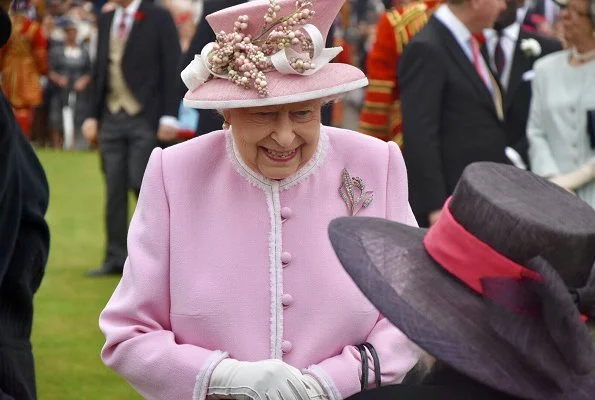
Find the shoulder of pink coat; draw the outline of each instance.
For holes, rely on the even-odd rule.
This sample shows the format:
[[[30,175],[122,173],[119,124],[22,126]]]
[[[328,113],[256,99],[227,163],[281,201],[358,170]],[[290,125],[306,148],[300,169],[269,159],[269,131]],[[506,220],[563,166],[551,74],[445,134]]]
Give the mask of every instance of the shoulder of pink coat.
[[[388,163],[390,143],[379,139],[356,131],[345,129],[330,127],[323,127],[329,138],[330,147],[333,151],[348,157],[354,157],[365,160],[366,164],[374,164],[379,163],[384,164]],[[400,152],[398,146],[394,146],[398,154],[400,157]]]
[[[169,168],[179,168],[183,169],[190,168],[194,166],[203,165],[205,166],[218,160],[226,158],[226,131],[218,130],[186,141],[167,148],[163,152],[163,164]]]

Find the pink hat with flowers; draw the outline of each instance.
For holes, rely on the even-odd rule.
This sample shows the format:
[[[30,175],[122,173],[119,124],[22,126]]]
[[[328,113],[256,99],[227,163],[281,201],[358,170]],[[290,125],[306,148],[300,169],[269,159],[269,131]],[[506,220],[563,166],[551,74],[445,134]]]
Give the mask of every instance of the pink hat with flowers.
[[[221,109],[251,107],[286,104],[321,98],[329,98],[367,85],[368,81],[362,71],[352,65],[329,62],[342,51],[341,47],[325,48],[326,37],[344,1],[340,0],[256,0],[219,11],[205,17],[216,34],[216,41],[206,45],[181,74],[182,79],[189,90],[184,97],[184,106],[203,109]]]

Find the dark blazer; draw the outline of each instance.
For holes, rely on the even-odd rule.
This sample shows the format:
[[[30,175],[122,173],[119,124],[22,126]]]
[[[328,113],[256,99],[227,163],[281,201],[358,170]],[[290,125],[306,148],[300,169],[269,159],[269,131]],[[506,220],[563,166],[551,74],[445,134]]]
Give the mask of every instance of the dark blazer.
[[[521,400],[521,399],[496,390],[470,378],[447,366],[438,361],[438,369],[433,371],[421,382],[414,384],[409,384],[391,385],[358,393],[347,399],[348,400],[453,400]]]
[[[476,71],[473,65],[447,27],[433,15],[426,25],[405,48],[400,61],[398,74],[402,105],[404,144],[404,156],[409,176],[411,205],[420,225],[426,225],[429,212],[441,209],[445,200],[451,194],[465,167],[473,162],[484,161],[508,163],[505,156],[506,136],[503,123],[499,118],[490,92]]]
[[[178,94],[178,98],[182,100],[187,91],[187,88],[179,77],[181,72],[187,67],[194,58],[195,55],[200,53],[205,45],[216,40],[215,34],[206,20],[206,16],[222,9],[237,5],[245,2],[245,0],[205,0],[203,14],[198,23],[196,32],[185,54],[182,56],[177,80]],[[200,115],[197,130],[196,128],[197,135],[205,134],[222,128],[223,118],[214,110],[198,110]]]
[[[144,0],[141,4],[126,43],[122,64],[123,75],[129,89],[142,106],[142,115],[152,127],[158,128],[159,117],[166,115],[178,117],[179,99],[176,85],[179,79],[178,68],[181,53],[178,33],[173,20],[169,12]],[[98,36],[97,59],[94,67],[92,96],[90,116],[100,119],[105,109],[109,75],[109,46],[113,20],[115,12],[110,12],[101,15],[98,22]]]
[[[34,364],[30,341],[33,316],[33,296],[39,287],[43,277],[49,249],[49,230],[44,218],[49,198],[49,190],[45,174],[30,143],[26,140],[16,121],[10,105],[2,93],[0,93],[0,399],[32,400],[36,398]]]
[[[536,60],[544,56],[563,49],[559,41],[531,33],[521,27],[514,51],[508,86],[504,96],[505,112],[505,128],[507,135],[507,145],[515,149],[521,156],[526,164],[529,165],[528,154],[528,143],[526,132],[531,96],[531,80],[522,78],[527,71],[531,71]],[[528,56],[521,50],[520,45],[523,40],[531,38],[537,40],[541,47],[542,51],[540,55],[536,57]],[[482,52],[489,66],[490,64],[490,59],[484,45]]]

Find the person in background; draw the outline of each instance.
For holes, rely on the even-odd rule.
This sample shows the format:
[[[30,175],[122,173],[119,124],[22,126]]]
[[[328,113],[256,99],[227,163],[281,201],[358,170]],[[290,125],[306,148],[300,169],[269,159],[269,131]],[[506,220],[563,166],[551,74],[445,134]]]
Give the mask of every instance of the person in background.
[[[148,2],[139,0],[116,0],[117,10],[101,14],[98,24],[98,37],[97,58],[93,71],[91,100],[89,110],[90,117],[83,123],[83,133],[90,143],[98,142],[106,187],[106,248],[103,263],[98,269],[90,272],[90,276],[121,274],[126,255],[126,237],[128,225],[128,194],[130,190],[138,195],[145,168],[151,152],[159,141],[168,142],[175,139],[177,132],[177,120],[179,101],[177,94],[178,68],[180,49],[178,34],[172,17],[169,12]]]
[[[0,51],[0,86],[12,106],[22,131],[29,139],[30,136],[34,109],[43,102],[43,91],[40,78],[47,74],[48,64],[48,43],[39,23],[28,16],[31,5],[29,0],[17,0],[12,3],[11,14],[13,33],[8,42]]]
[[[417,350],[367,302],[344,273],[325,235],[329,221],[341,215],[377,216],[416,225],[408,203],[406,170],[398,146],[352,131],[321,125],[321,110],[324,102],[368,84],[364,73],[352,65],[330,62],[342,49],[325,47],[325,38],[344,0],[260,0],[225,9],[206,17],[218,39],[181,73],[188,90],[184,103],[190,107],[221,110],[225,128],[167,148],[153,150],[128,238],[129,254],[120,283],[100,316],[99,324],[106,337],[101,359],[129,382],[146,399],[341,400],[361,390],[361,385],[398,383],[417,360]],[[371,357],[358,351],[357,345],[368,342],[375,350],[378,366],[373,373],[362,374],[362,365]],[[222,70],[239,80],[240,86],[223,75]],[[255,73],[250,82],[246,72]]]
[[[507,136],[507,155],[516,166],[525,169],[529,166],[528,153],[528,144],[526,132],[531,96],[531,82],[534,75],[533,64],[542,57],[562,49],[561,43],[557,40],[548,38],[528,31],[517,21],[517,12],[520,0],[506,0],[507,7],[499,16],[493,28],[483,30],[486,41],[482,50],[502,88],[504,103],[505,129]]]
[[[30,339],[33,320],[33,298],[42,281],[49,250],[49,231],[45,219],[49,198],[48,184],[42,167],[32,147],[23,134],[15,118],[10,104],[4,95],[0,92],[0,353],[0,400],[33,400],[37,399],[36,390],[34,362]],[[0,48],[5,45],[11,34],[11,23],[6,10],[9,6],[10,1],[0,0]]]
[[[399,60],[405,46],[413,36],[422,29],[431,14],[440,2],[436,1],[403,1],[395,0],[393,6],[380,16],[377,23],[375,39],[366,59],[366,74],[370,82],[366,90],[366,95],[360,116],[359,131],[386,141],[391,140],[402,146],[402,121],[400,97],[397,81],[397,71]]]
[[[63,45],[52,48],[50,54],[50,67],[49,78],[54,87],[50,101],[50,114],[49,119],[53,142],[55,148],[61,148],[63,144],[65,123],[72,124],[74,138],[73,143],[67,143],[77,149],[85,149],[89,147],[86,140],[81,134],[81,127],[89,106],[88,97],[88,88],[91,82],[92,67],[89,54],[85,47],[77,42],[77,24],[71,20],[66,20],[63,24],[66,38]],[[73,115],[67,117],[73,120],[64,122],[64,107],[70,108]]]
[[[592,400],[595,396],[595,337],[591,337],[587,320],[595,318],[595,211],[579,199],[539,177],[510,165],[481,162],[467,167],[438,222],[427,231],[376,218],[340,218],[330,223],[329,236],[342,265],[363,292],[393,324],[403,330],[408,337],[428,353],[415,379],[408,375],[410,383],[363,392],[356,400]]]
[[[595,0],[569,0],[562,8],[560,15],[566,40],[571,44],[571,48],[543,58],[536,63],[533,84],[533,93],[527,134],[529,142],[529,155],[533,172],[541,176],[547,177],[568,190],[574,192],[595,209]]]
[[[450,0],[438,8],[424,27],[405,47],[399,64],[398,83],[401,93],[401,105],[403,121],[404,154],[410,181],[411,205],[420,225],[427,226],[437,221],[446,198],[451,194],[465,167],[473,162],[488,161],[508,163],[505,153],[507,140],[504,122],[503,99],[500,86],[480,52],[480,43],[476,36],[482,33],[483,29],[493,26],[500,13],[505,7],[505,0]]]

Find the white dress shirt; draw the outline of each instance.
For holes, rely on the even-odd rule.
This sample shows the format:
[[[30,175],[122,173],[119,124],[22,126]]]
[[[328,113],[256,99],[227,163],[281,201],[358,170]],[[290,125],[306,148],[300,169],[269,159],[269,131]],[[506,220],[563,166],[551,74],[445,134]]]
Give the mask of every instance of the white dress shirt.
[[[126,14],[126,18],[125,22],[126,26],[126,34],[128,34],[132,28],[135,19],[135,15],[137,12],[142,0],[135,0],[126,7],[126,8],[118,6],[115,11],[115,12],[112,24],[112,36],[118,36],[119,34],[120,25],[124,16],[124,10]]]
[[[472,64],[474,63],[473,58],[473,52],[471,46],[471,41],[472,35],[469,30],[450,9],[447,5],[441,5],[434,14],[439,21],[443,23],[454,36],[462,50],[463,50]],[[480,55],[480,66],[485,77],[489,77],[490,75],[489,69],[484,59]],[[490,92],[493,90],[491,81],[485,82]]]
[[[505,64],[500,79],[500,83],[504,89],[508,89],[508,85],[510,78],[511,68],[514,56],[514,52],[520,31],[520,24],[516,22],[503,29],[502,34],[501,45],[505,58]],[[494,71],[498,70],[496,68],[494,56],[498,38],[497,32],[493,29],[484,29],[484,35],[486,39],[486,46],[491,66]]]

